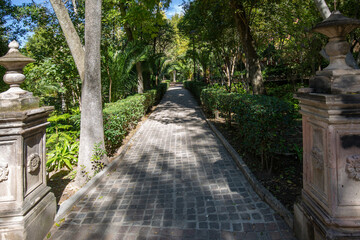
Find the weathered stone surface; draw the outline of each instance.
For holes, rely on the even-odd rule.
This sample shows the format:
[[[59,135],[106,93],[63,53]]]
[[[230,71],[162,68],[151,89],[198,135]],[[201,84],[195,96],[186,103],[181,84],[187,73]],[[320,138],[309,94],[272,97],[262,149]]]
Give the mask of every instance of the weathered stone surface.
[[[9,49],[8,53],[4,56],[0,58],[0,65],[4,66],[7,70],[3,78],[4,82],[10,85],[10,88],[6,91],[0,94],[0,112],[15,111],[21,111],[25,110],[39,107],[39,99],[33,96],[33,94],[20,88],[20,84],[25,80],[25,75],[23,75],[23,68],[28,64],[35,61],[34,59],[26,57],[20,53],[18,49],[19,45],[16,41],[12,41],[9,45]]]
[[[352,239],[351,236],[359,236],[360,232],[360,192],[359,188],[360,170],[360,120],[360,95],[338,95],[307,93],[297,93],[297,97],[300,101],[301,111],[303,118],[303,147],[304,163],[302,204],[296,208],[296,222],[302,222],[300,229],[307,229],[309,232],[307,236],[299,239],[309,239],[306,237],[313,236],[310,239],[325,239],[325,235],[334,239]],[[309,224],[314,224],[313,228],[307,228]]]
[[[56,202],[54,197],[46,183],[46,171],[45,167],[46,163],[45,146],[45,131],[47,124],[47,117],[53,108],[49,107],[48,107],[19,112],[1,112],[0,117],[0,205],[0,239],[42,239],[50,228],[51,228],[56,211]]]
[[[20,111],[37,108],[39,107],[39,99],[36,97],[32,96],[32,94],[28,92],[27,92],[23,94],[4,93],[6,94],[2,95],[0,93],[0,112],[5,112]]]
[[[329,17],[320,23],[317,24],[312,30],[323,34],[329,37],[329,41],[325,48],[326,52],[329,56],[330,60],[330,64],[324,70],[329,70],[344,69],[351,70],[352,68],[345,62],[346,55],[349,51],[349,44],[346,40],[346,35],[355,29],[360,26],[360,20],[348,18],[344,16],[338,11],[334,10]]]
[[[326,70],[317,72],[315,76],[311,78],[309,83],[311,88],[313,88],[315,93],[336,94],[345,94],[360,93],[360,70],[354,69],[349,70],[345,70],[341,69],[342,70]]]

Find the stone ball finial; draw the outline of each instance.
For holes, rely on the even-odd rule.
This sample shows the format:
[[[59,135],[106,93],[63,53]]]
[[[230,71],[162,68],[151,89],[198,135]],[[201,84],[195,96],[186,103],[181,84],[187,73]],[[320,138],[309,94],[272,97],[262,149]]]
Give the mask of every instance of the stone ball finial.
[[[10,42],[8,46],[9,48],[8,54],[12,54],[16,53],[14,54],[18,53],[20,54],[20,53],[18,49],[19,47],[19,43],[15,40],[11,41],[13,42]]]
[[[8,48],[9,46],[10,50],[15,48],[16,49],[20,48],[19,47],[19,43],[15,40],[13,40],[13,41],[9,43]]]
[[[345,70],[349,70],[354,69],[345,62],[346,55],[349,51],[350,47],[346,39],[346,35],[352,31],[360,26],[360,20],[356,19],[349,18],[344,16],[338,11],[334,11],[329,17],[314,27],[313,31],[320,33],[329,37],[329,41],[325,48],[327,53],[330,58],[330,64],[324,70],[336,70],[340,69]]]
[[[35,61],[34,59],[30,58],[27,57],[21,54],[18,49],[19,48],[19,44],[18,42],[14,40],[7,46],[10,48],[8,52],[5,56],[1,57],[0,58],[0,65],[1,65],[5,67],[7,71],[3,79],[6,83],[10,85],[10,88],[16,87],[17,90],[20,90],[19,85],[24,81],[25,77],[22,73],[24,67],[28,64]],[[11,89],[14,90],[16,89]]]
[[[15,40],[8,44],[9,49],[8,54],[22,54],[19,51],[19,47],[20,47],[19,43]]]
[[[10,89],[0,94],[0,111],[17,110],[28,108],[33,108],[38,107],[38,99],[34,97],[31,93],[20,88],[20,84],[24,82],[25,76],[23,73],[23,69],[26,65],[35,61],[34,59],[27,57],[20,53],[19,48],[19,43],[14,40],[8,45],[9,49],[6,55],[0,58],[0,65],[6,68],[6,72],[3,78],[4,82],[10,85]]]

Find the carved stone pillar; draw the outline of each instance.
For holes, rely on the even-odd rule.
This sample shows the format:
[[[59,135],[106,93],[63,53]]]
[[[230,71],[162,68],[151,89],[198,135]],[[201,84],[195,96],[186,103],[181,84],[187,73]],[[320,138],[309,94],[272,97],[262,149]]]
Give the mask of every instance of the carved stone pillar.
[[[0,64],[6,67],[7,71],[4,77],[4,81],[10,85],[10,89],[0,95],[0,239],[32,239],[43,239],[53,224],[53,220],[56,212],[56,203],[55,198],[47,185],[46,178],[45,132],[47,124],[47,119],[54,107],[39,107],[37,98],[33,97],[32,93],[23,90],[18,86],[24,81],[25,77],[22,73],[23,66],[34,60],[25,57],[18,52],[18,44],[15,42],[11,42],[9,53],[0,59]]]
[[[347,34],[360,25],[360,21],[344,17],[338,12],[334,12],[330,17],[315,27],[314,31],[321,32],[329,37],[330,41],[325,50],[330,56],[330,65],[322,71],[318,72],[310,81],[310,88],[300,89],[296,96],[300,103],[303,120],[303,187],[301,203],[295,204],[295,214],[294,229],[299,240],[340,239],[360,239],[360,94],[360,70],[356,70],[346,65],[345,60],[349,47],[345,40]]]
[[[346,239],[340,236],[353,236],[348,239],[360,239],[360,95],[351,96],[341,95],[296,93],[301,103],[301,112],[303,116],[303,150],[304,160],[302,202],[295,208],[295,227],[299,234],[311,234],[299,239]],[[306,217],[305,221],[301,220],[305,216],[296,217],[302,210]]]

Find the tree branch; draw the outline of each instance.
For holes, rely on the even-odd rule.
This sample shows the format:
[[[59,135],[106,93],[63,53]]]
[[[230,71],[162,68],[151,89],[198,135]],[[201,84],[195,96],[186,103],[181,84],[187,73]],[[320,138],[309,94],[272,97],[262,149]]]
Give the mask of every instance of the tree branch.
[[[324,19],[328,18],[331,14],[330,10],[325,1],[326,0],[314,0],[314,2],[322,17]]]
[[[60,25],[64,34],[74,60],[82,82],[84,81],[84,72],[85,52],[80,40],[80,38],[71,20],[67,9],[64,4],[63,0],[50,0],[52,6],[56,15]]]

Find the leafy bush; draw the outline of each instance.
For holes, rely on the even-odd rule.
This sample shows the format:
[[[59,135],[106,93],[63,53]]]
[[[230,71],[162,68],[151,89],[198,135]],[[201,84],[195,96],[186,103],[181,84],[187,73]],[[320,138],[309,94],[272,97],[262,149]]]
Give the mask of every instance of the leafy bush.
[[[279,85],[273,84],[269,83],[271,84],[267,84],[266,89],[267,95],[272,96],[279,98],[288,103],[292,105],[295,111],[294,112],[294,117],[297,118],[301,118],[301,116],[299,112],[300,108],[299,105],[299,101],[293,97],[294,93],[303,85],[299,84],[295,84],[297,85],[289,84]]]
[[[157,90],[153,89],[151,90],[146,91],[143,95],[145,96],[144,107],[145,112],[146,112],[153,106],[154,106],[157,101]]]
[[[207,84],[203,82],[195,81],[185,81],[184,83],[184,87],[190,91],[192,92],[192,93],[199,102],[200,99],[201,91],[207,87]]]
[[[238,93],[243,94],[248,93],[249,89],[249,86],[243,82],[239,82],[235,83],[232,83],[231,85],[231,89],[228,88],[230,87],[225,84],[215,83],[211,84],[211,88],[218,89],[223,89],[224,91]]]
[[[135,94],[137,95],[130,96],[126,98],[110,104],[106,104],[106,105],[103,111],[104,124],[105,144],[106,151],[110,154],[113,154],[117,148],[121,145],[123,139],[130,130],[136,125],[138,121],[145,113],[145,109],[144,104],[146,101],[145,95]]]
[[[156,87],[156,93],[157,91],[156,98],[156,105],[159,101],[160,103],[161,98],[163,97],[170,85],[170,81],[169,80],[165,80]]]
[[[219,97],[222,93],[226,92],[222,89],[208,88],[201,90],[200,98],[201,102],[201,103],[204,109],[204,111],[210,114],[214,114],[214,112],[220,108],[220,102]]]
[[[293,147],[293,144],[286,141],[286,135],[292,132],[294,128],[294,115],[295,110],[292,105],[278,98],[264,95],[256,95],[233,93],[229,93],[222,89],[203,88],[201,95],[201,101],[204,108],[207,112],[212,113],[216,110],[225,117],[228,123],[231,123],[231,117],[233,116],[236,122],[239,135],[243,149],[252,155],[260,158],[263,169],[272,170],[273,166],[273,160],[275,155],[287,152]]]
[[[270,173],[273,166],[273,157],[277,154],[288,152],[291,146],[286,140],[285,136],[293,130],[294,123],[293,114],[294,109],[287,103],[277,98],[261,95],[240,95],[236,97],[237,104],[233,109],[235,114],[235,118],[238,125],[238,129],[239,135],[242,140],[243,147],[252,154],[260,157],[263,169],[267,169]]]
[[[91,158],[92,168],[93,171],[94,169],[94,176],[102,170],[103,170],[105,166],[106,166],[102,160],[103,160],[104,156],[108,155],[107,154],[106,150],[102,148],[102,142],[98,142],[100,143],[96,143],[93,150],[93,154]]]
[[[47,129],[47,139],[46,143],[47,151],[47,159],[46,166],[48,172],[56,171],[64,167],[64,166],[71,170],[73,169],[73,166],[77,164],[77,159],[79,147],[79,130],[76,122],[70,114],[66,114],[56,115],[55,113],[47,120],[50,122],[50,126]]]
[[[116,150],[122,145],[122,141],[131,129],[133,129],[144,114],[148,111],[150,107],[159,102],[165,93],[169,83],[161,83],[157,88],[149,91],[143,94],[137,94],[118,101],[113,103],[106,104],[106,105],[103,111],[104,124],[105,142],[105,147],[108,154],[110,155],[114,154]]]
[[[228,125],[231,125],[231,117],[233,112],[233,108],[237,105],[237,97],[241,95],[240,94],[234,93],[229,93],[223,89],[221,88],[216,89],[211,88],[203,89],[201,93],[201,102],[203,106],[205,111],[213,115],[215,111],[219,111],[225,118]]]
[[[47,160],[46,164],[47,170],[48,172],[55,171],[59,170],[65,166],[70,170],[72,170],[73,166],[77,164],[77,159],[79,148],[79,142],[75,140],[65,133],[61,133],[60,137],[56,143],[54,145],[54,149],[49,151],[47,154]]]

